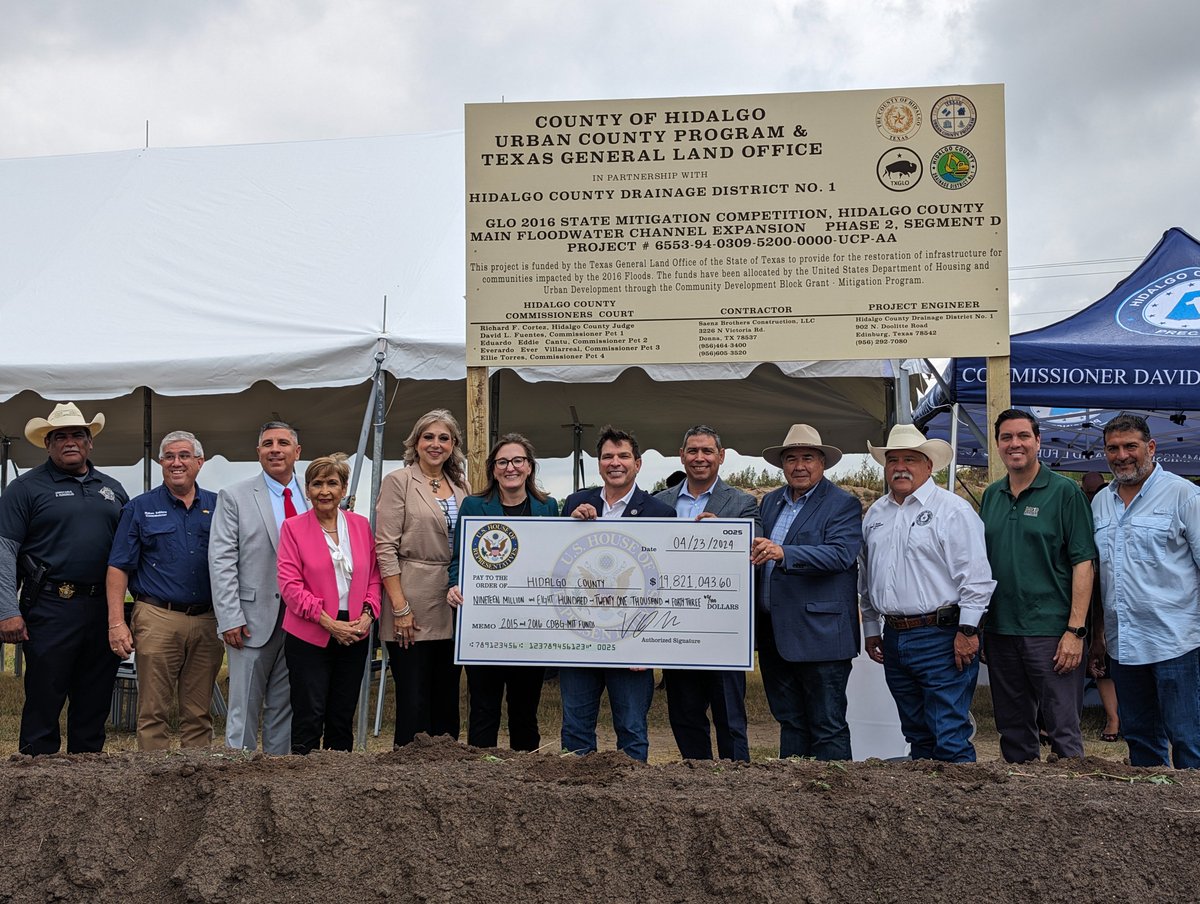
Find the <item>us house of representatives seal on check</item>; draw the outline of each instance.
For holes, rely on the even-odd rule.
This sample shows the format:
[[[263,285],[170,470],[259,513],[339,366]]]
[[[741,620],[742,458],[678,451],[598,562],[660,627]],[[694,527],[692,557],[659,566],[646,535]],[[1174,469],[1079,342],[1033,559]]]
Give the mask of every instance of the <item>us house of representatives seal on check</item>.
[[[753,668],[753,570],[748,557],[754,526],[750,519],[687,521],[671,519],[620,519],[583,522],[575,519],[463,517],[460,538],[460,582],[464,603],[458,608],[455,661],[466,665],[507,663],[747,670]]]

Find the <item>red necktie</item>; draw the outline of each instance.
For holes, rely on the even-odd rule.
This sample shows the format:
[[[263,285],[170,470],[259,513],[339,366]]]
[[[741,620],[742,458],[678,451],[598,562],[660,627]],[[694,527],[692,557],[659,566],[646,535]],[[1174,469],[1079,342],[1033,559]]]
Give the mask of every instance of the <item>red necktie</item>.
[[[290,487],[283,490],[284,507],[285,519],[293,517],[298,514],[297,510],[292,501],[292,491]]]

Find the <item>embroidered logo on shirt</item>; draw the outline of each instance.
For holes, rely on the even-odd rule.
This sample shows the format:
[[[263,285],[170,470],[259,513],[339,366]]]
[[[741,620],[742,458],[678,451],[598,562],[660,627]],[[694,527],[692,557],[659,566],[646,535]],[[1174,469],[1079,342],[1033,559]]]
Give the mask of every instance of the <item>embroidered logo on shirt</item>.
[[[149,511],[145,512],[145,518],[153,518],[166,517],[170,514],[165,511]]]
[[[1037,517],[1039,512],[1039,507],[1035,506],[1026,506],[1024,513],[1025,516],[1030,517]]]
[[[56,491],[55,496],[56,498],[65,497],[71,497],[75,495],[72,491]]]
[[[932,511],[924,510],[916,517],[915,524],[921,526],[928,524],[932,520],[933,516]]]
[[[109,487],[105,486],[99,491],[101,496],[108,501],[113,502],[116,500],[114,491]]]

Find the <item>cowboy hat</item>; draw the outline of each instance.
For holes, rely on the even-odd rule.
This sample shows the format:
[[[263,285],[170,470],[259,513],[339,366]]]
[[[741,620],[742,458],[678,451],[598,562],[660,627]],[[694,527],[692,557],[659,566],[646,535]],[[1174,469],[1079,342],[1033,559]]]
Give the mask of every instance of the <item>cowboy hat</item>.
[[[794,424],[789,430],[782,444],[764,449],[761,454],[768,462],[778,467],[782,467],[782,455],[785,450],[797,447],[814,448],[820,450],[823,454],[825,459],[824,463],[826,468],[832,467],[841,459],[843,454],[841,450],[833,446],[822,444],[820,434],[812,427],[805,424]]]
[[[948,466],[953,456],[953,449],[946,441],[938,439],[927,439],[917,427],[911,424],[897,424],[891,429],[885,446],[875,446],[868,442],[868,449],[873,458],[881,465],[886,464],[886,455],[887,451],[915,450],[929,458],[932,464],[932,469],[935,473]]]
[[[24,430],[25,436],[29,442],[40,448],[44,448],[46,436],[51,432],[60,429],[72,427],[83,427],[88,429],[94,438],[103,428],[106,420],[102,413],[97,413],[92,421],[88,422],[76,405],[69,402],[56,404],[48,418],[33,418],[28,421]]]

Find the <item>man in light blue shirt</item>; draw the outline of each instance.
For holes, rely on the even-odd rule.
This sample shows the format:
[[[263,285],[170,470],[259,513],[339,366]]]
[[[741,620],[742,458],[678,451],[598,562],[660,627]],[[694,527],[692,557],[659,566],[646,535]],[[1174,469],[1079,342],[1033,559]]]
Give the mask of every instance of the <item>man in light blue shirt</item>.
[[[1154,462],[1155,445],[1144,417],[1122,413],[1104,426],[1105,451],[1114,479],[1092,502],[1096,544],[1099,549],[1103,618],[1091,650],[1092,667],[1102,667],[1106,647],[1111,659],[1122,731],[1129,746],[1131,765],[1200,768],[1200,488]]]

